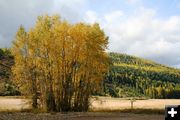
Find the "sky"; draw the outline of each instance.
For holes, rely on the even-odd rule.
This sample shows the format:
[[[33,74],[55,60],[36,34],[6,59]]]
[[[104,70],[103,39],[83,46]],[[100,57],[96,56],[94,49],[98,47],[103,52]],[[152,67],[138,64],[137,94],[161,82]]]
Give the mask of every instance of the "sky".
[[[51,15],[55,14],[59,14],[61,18],[67,20],[72,23],[83,22],[90,24],[97,22],[109,37],[109,44],[108,51],[124,53],[152,60],[156,62],[178,68],[180,68],[180,0],[0,0],[0,47],[10,47],[17,31],[20,25],[23,25],[27,31],[35,24],[37,16],[47,14]]]

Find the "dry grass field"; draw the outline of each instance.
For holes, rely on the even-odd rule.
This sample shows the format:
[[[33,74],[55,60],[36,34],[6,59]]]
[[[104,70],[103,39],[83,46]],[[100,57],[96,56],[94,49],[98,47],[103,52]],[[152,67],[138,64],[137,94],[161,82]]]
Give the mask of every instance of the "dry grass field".
[[[30,103],[29,105],[30,100],[20,97],[0,97],[0,111],[20,111],[25,109],[29,109],[30,107]]]
[[[114,111],[116,110],[131,109],[131,100],[118,98],[99,97],[97,98],[99,99],[93,100],[92,99],[91,106],[92,110],[98,111],[105,110],[103,111],[110,110]],[[133,108],[136,109],[158,109],[162,110],[165,109],[166,104],[167,105],[180,105],[180,99],[149,99],[145,100],[135,100],[133,103]]]
[[[133,106],[134,110],[130,111],[122,112],[122,110],[128,110],[131,108],[131,104],[130,100],[126,99],[114,98],[103,97],[93,98],[91,101],[91,111],[95,111],[97,112],[77,113],[38,113],[17,112],[13,112],[16,111],[22,111],[25,109],[30,109],[30,103],[29,105],[30,100],[20,97],[0,97],[0,120],[25,120],[23,119],[30,120],[59,120],[146,120],[164,120],[164,115],[162,114],[158,114],[154,113],[150,114],[142,111],[146,109],[149,110],[164,110],[165,105],[171,105],[180,104],[180,99],[157,99],[141,100],[137,100],[135,101]],[[134,114],[137,112],[132,112],[138,110],[142,109],[141,114]]]
[[[94,97],[91,101],[91,110],[94,111],[106,111],[111,110],[113,111],[127,109],[131,109],[131,104],[130,100],[126,99],[117,98],[103,97],[98,97],[95,99]],[[149,99],[147,100],[135,100],[133,104],[133,108],[136,109],[164,109],[165,107],[165,105],[176,105],[180,104],[180,99]],[[25,98],[19,97],[0,97],[0,111],[4,111],[9,110],[7,111],[14,110],[19,110],[30,109],[30,100]]]

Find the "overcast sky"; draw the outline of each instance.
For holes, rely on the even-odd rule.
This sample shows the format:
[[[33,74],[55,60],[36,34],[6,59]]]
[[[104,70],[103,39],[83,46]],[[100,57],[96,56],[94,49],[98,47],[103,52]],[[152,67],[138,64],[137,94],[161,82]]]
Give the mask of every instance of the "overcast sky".
[[[180,0],[0,0],[0,47],[10,47],[12,41],[19,26],[22,25],[28,30],[29,28],[33,26],[36,20],[37,16],[45,14],[59,14],[62,18],[74,23],[82,21],[90,23],[98,22],[105,32],[109,37],[109,51],[125,53],[145,58],[150,59],[157,62],[171,66],[180,68]]]

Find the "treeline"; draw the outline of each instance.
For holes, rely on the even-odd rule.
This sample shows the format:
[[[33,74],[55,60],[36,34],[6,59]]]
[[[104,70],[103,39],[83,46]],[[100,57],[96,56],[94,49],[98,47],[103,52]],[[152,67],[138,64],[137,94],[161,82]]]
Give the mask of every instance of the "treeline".
[[[146,60],[124,54],[113,53],[109,53],[109,56],[112,63],[110,69],[108,73],[104,78],[106,78],[103,83],[102,81],[101,88],[100,86],[101,91],[93,91],[92,95],[100,95],[116,97],[138,97],[160,98],[180,98],[180,87],[179,70],[177,69],[172,68]],[[20,95],[20,92],[22,88],[19,90],[16,85],[14,85],[10,79],[11,79],[11,70],[6,66],[12,66],[13,62],[13,57],[8,49],[1,49],[2,53],[1,55],[0,62],[4,65],[0,65],[0,95]],[[22,91],[22,95],[24,94]]]
[[[11,73],[11,68],[14,63],[13,57],[10,50],[6,48],[2,48],[2,50],[0,47],[0,96],[7,96],[20,95],[20,93],[16,86],[15,86],[11,80],[11,76],[12,72]]]
[[[100,90],[99,86],[107,70],[108,62],[108,58],[105,52],[106,47],[107,49],[108,40],[104,33],[100,28],[98,24],[90,25],[83,23],[71,24],[66,21],[61,20],[58,16],[40,16],[37,21],[34,27],[27,31],[21,26],[18,31],[15,39],[13,43],[12,51],[13,57],[14,55],[15,64],[12,68],[13,76],[13,80],[16,85],[19,89],[23,95],[28,95],[32,96],[32,104],[33,108],[38,108],[42,109],[46,111],[87,111],[89,106],[89,99],[93,92]]]
[[[112,61],[112,64],[110,70],[104,83],[105,88],[104,90],[105,94],[109,94],[112,96],[119,97],[123,97],[124,94],[127,94],[124,96],[128,97],[135,96],[145,96],[151,98],[180,98],[180,70],[168,67],[146,60],[131,56],[123,54],[113,53],[109,53],[109,55]],[[123,90],[126,89],[126,91]]]
[[[150,61],[135,57],[123,54],[113,53],[109,53],[109,56],[112,63],[110,69],[108,73],[104,78],[106,78],[104,82],[102,82],[101,87],[100,86],[101,91],[93,91],[92,95],[100,95],[116,97],[137,97],[162,98],[180,98],[179,70],[164,66]],[[14,62],[13,57],[8,49],[3,49],[1,53],[3,53],[1,55],[0,62],[4,64],[0,66],[0,95],[20,95],[20,90],[16,88],[18,87],[12,83],[11,78],[11,70],[7,66],[11,67]],[[22,95],[24,94],[22,91]]]

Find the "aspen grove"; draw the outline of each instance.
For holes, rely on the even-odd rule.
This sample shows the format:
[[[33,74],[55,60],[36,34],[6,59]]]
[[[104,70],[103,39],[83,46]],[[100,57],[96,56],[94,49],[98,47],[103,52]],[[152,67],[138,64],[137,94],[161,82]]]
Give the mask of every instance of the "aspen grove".
[[[107,48],[108,42],[108,38],[98,24],[89,25],[91,24],[81,23],[71,24],[64,20],[61,20],[60,17],[55,15],[53,16],[43,15],[45,16],[39,16],[37,20],[35,25],[29,31],[25,31],[24,27],[22,25],[18,30],[11,50],[14,57],[15,63],[12,69],[13,74],[12,77],[14,82],[22,93],[32,98],[32,107],[35,109],[42,109],[46,111],[87,111],[89,108],[89,101],[91,96],[93,92],[100,90],[102,83],[103,78],[108,69],[109,60],[105,51]]]

